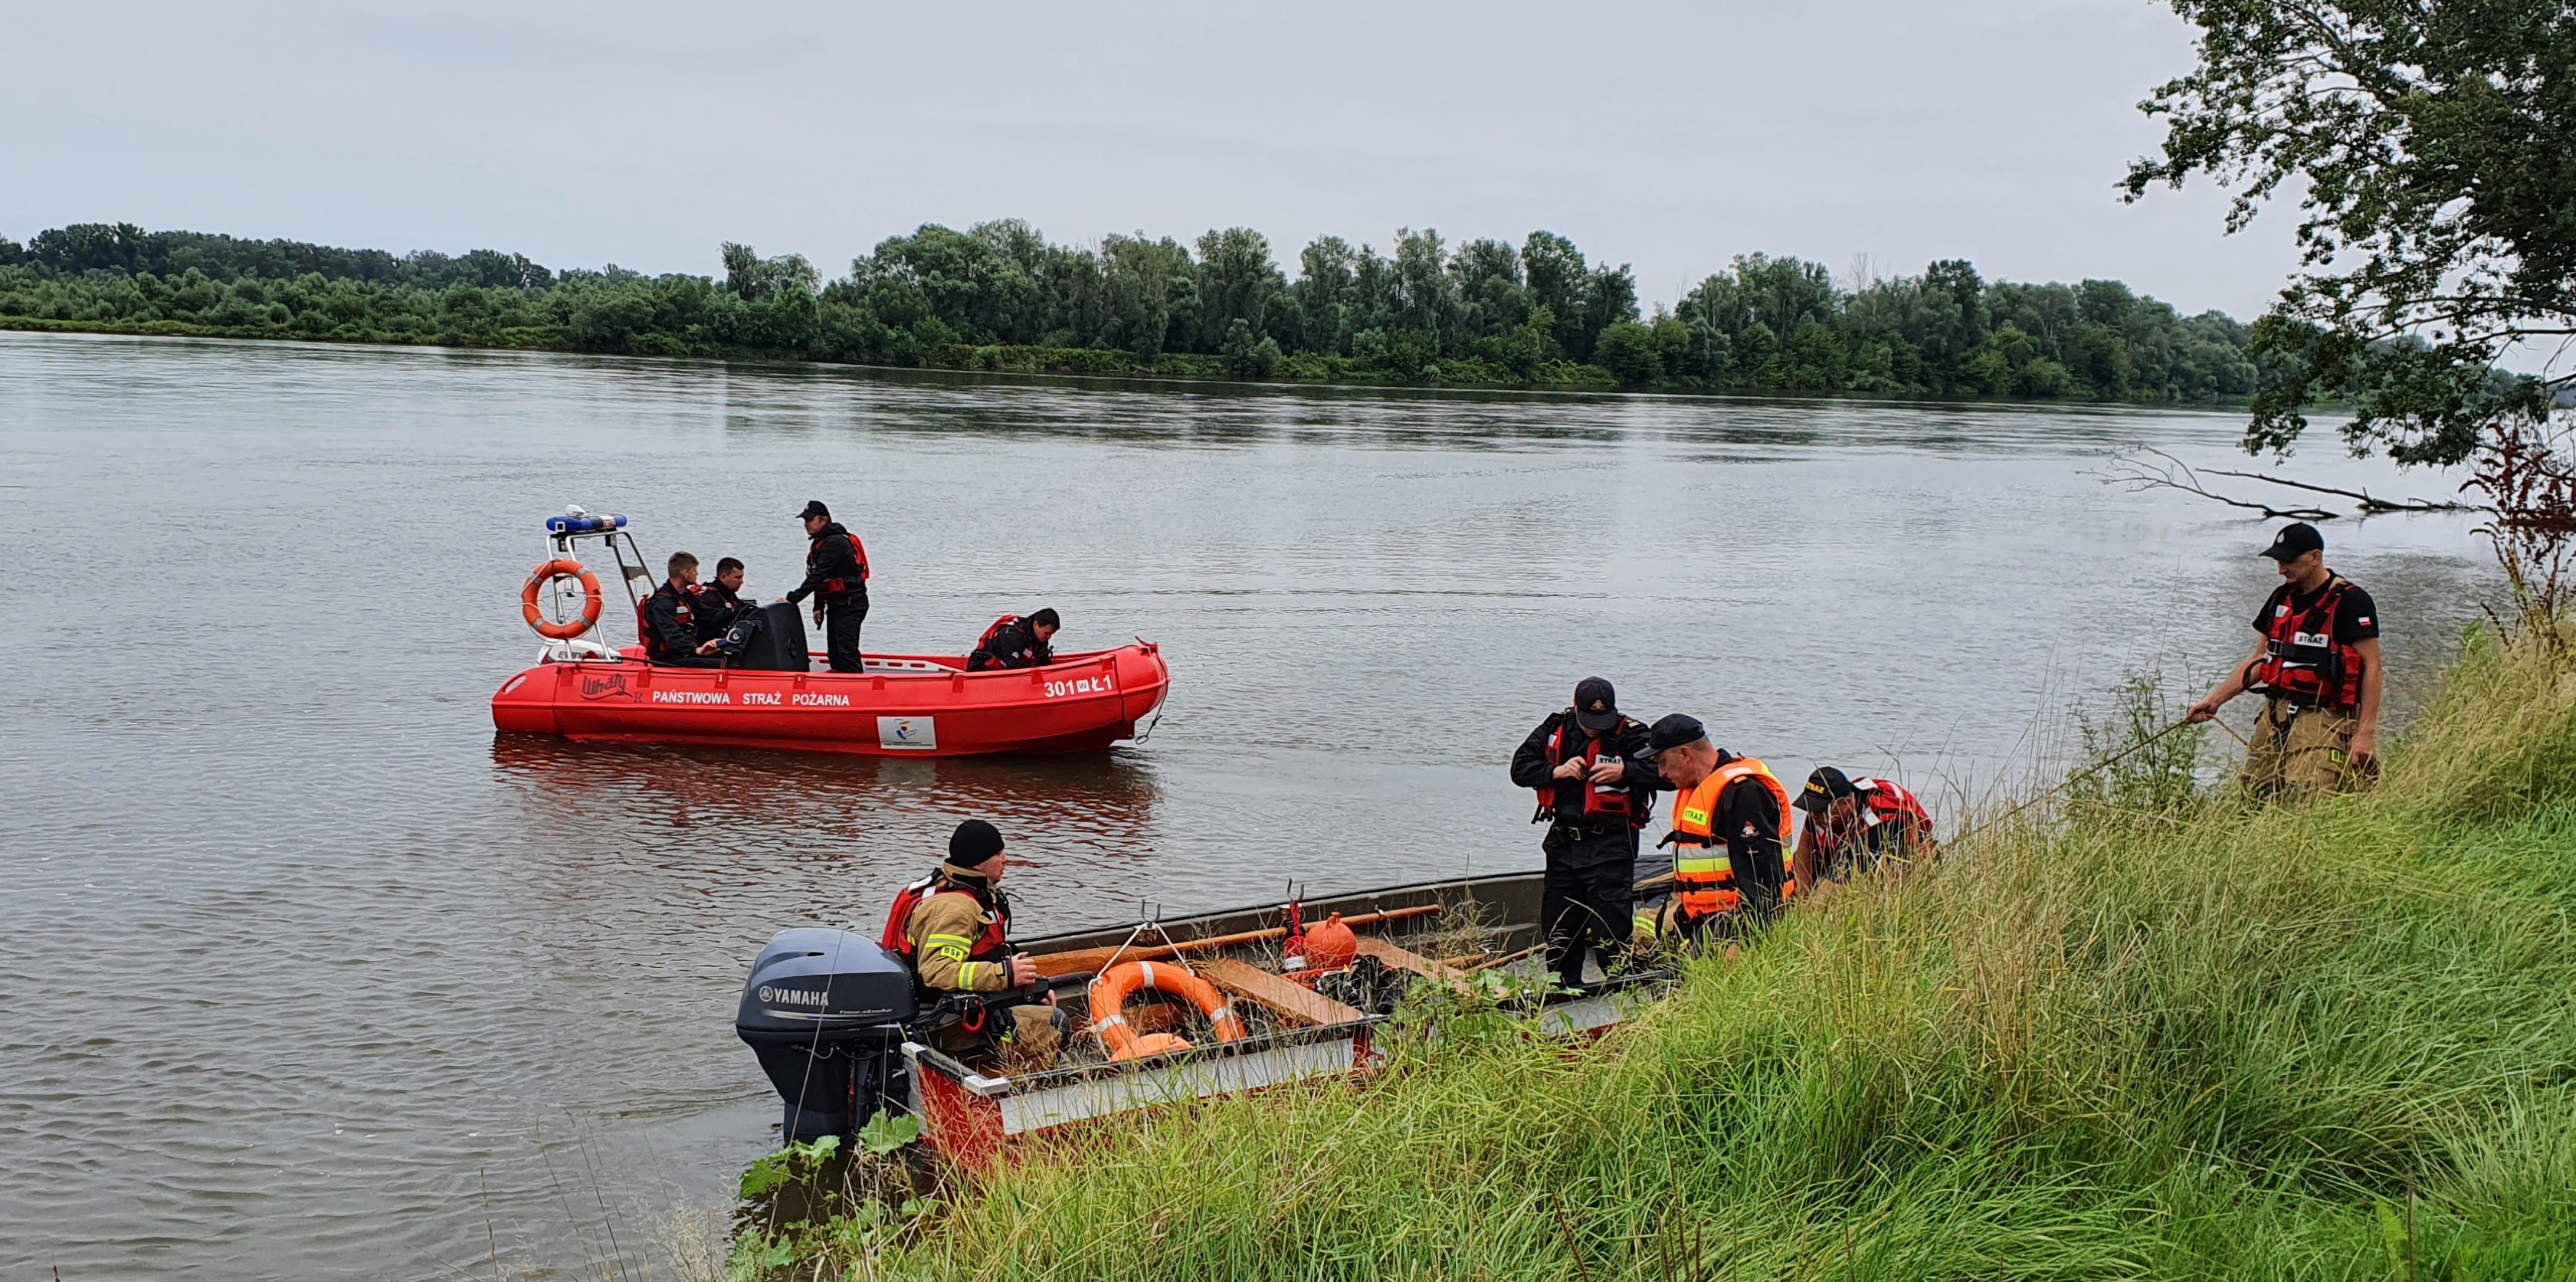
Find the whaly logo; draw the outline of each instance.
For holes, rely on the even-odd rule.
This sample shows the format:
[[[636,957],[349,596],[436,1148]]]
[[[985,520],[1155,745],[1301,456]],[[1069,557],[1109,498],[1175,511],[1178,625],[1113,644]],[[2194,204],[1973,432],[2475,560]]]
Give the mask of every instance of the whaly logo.
[[[580,679],[580,695],[586,699],[598,699],[614,697],[633,699],[623,674],[585,675]]]

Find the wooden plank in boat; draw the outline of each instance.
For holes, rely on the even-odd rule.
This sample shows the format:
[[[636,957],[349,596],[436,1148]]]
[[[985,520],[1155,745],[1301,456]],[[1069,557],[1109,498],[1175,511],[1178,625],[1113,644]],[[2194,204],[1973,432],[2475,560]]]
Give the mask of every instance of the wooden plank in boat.
[[[1230,995],[1252,999],[1303,1022],[1318,1025],[1348,1023],[1366,1018],[1361,1011],[1325,997],[1241,961],[1223,958],[1196,966],[1199,975]]]
[[[1369,936],[1360,936],[1357,940],[1358,955],[1373,957],[1388,967],[1409,971],[1430,978],[1446,982],[1466,992],[1465,976],[1462,972],[1384,940]]]

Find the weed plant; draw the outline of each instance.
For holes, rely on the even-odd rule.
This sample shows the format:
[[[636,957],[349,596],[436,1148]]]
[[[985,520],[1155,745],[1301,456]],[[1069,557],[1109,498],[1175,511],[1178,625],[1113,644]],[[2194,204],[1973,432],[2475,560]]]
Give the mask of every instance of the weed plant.
[[[1593,1044],[1512,1035],[1452,1037],[1375,1075],[1162,1111],[950,1188],[929,1223],[831,1272],[856,1277],[971,1279],[1667,1279],[2572,1278],[2576,1269],[2576,677],[2538,648],[2477,643],[2388,758],[2381,787],[2302,808],[2255,810],[2188,782],[2191,762],[2173,759],[2111,786],[2121,794],[1994,823],[1895,885],[1859,885],[1801,908],[1733,959],[1700,958],[1671,998]]]

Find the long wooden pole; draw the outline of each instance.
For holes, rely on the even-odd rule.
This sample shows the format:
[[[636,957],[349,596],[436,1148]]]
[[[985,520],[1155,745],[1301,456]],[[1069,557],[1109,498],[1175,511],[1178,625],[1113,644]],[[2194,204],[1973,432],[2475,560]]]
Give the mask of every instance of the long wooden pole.
[[[1181,954],[1281,938],[1287,933],[1283,926],[1143,947],[1103,947],[1036,955],[1033,959],[1041,976],[1051,978],[1096,972],[1114,960],[1154,960]],[[1345,925],[1355,927],[1412,918],[1442,911],[1445,905],[1431,904],[1342,918]]]

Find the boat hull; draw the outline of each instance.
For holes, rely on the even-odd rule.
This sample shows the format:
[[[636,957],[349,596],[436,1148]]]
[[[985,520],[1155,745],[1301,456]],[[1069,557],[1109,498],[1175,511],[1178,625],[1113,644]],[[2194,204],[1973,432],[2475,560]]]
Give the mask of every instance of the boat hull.
[[[909,1091],[902,1103],[923,1122],[925,1140],[941,1155],[969,1171],[984,1171],[1029,1144],[1090,1142],[1103,1129],[1133,1124],[1148,1110],[1181,1102],[1264,1090],[1302,1081],[1367,1073],[1381,1058],[1371,1042],[1384,1017],[1368,1016],[1346,1022],[1293,1028],[1126,1063],[1057,1068],[1011,1077],[982,1072],[916,1041],[902,1045]],[[1493,947],[1510,953],[1537,944],[1542,874],[1514,873],[1393,887],[1305,903],[1309,921],[1336,912],[1361,925],[1366,935],[1398,942],[1436,925],[1435,915],[1469,905],[1476,916],[1500,919]],[[1529,1010],[1537,1034],[1576,1038],[1598,1037],[1660,997],[1671,977],[1657,972],[1610,981],[1584,994],[1549,995]],[[1044,974],[1089,971],[1099,950],[1140,947],[1135,927],[1115,927],[1020,940]],[[1167,922],[1142,942],[1241,939],[1279,921],[1277,908],[1259,906]]]
[[[650,665],[630,655],[546,659],[508,680],[491,700],[494,726],[500,732],[555,735],[575,741],[696,745],[884,756],[955,756],[1006,753],[1098,752],[1135,735],[1161,705],[1170,677],[1156,645],[1140,642],[1112,650],[1064,656],[1046,667],[968,673],[957,656],[871,656],[866,674],[686,668]]]

